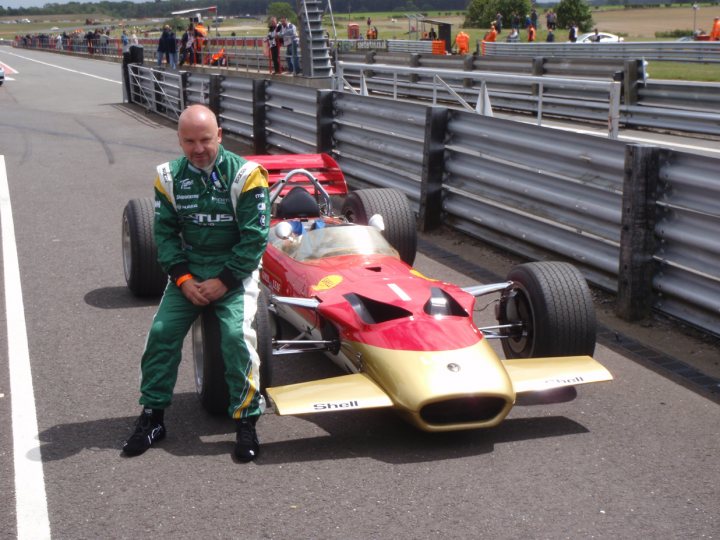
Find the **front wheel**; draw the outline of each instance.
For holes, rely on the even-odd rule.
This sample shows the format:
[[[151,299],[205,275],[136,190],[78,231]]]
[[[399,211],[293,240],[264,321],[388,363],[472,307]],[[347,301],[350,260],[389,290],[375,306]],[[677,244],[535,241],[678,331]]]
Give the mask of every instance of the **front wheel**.
[[[514,325],[511,329],[504,330],[502,344],[506,359],[560,356],[593,355],[596,339],[596,320],[591,293],[582,274],[572,264],[557,262],[535,262],[518,265],[512,268],[507,277],[514,285],[502,295],[498,308],[498,322],[503,325]]]

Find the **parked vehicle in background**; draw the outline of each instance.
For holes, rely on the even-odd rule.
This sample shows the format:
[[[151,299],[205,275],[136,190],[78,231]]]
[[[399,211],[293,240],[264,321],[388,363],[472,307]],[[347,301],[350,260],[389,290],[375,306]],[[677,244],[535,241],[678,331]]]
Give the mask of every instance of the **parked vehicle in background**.
[[[623,42],[625,38],[612,34],[599,31],[597,35],[599,39],[598,43],[612,43]],[[578,36],[577,43],[591,43],[596,42],[595,38],[596,36],[595,32],[590,32],[588,33],[584,33]]]

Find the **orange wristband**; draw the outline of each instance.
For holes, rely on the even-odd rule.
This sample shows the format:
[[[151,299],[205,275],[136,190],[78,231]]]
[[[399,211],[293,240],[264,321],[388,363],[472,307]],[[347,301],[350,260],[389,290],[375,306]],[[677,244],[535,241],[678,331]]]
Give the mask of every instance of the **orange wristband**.
[[[176,280],[176,286],[180,288],[182,284],[189,280],[193,278],[193,274],[188,273],[188,274],[183,275]]]

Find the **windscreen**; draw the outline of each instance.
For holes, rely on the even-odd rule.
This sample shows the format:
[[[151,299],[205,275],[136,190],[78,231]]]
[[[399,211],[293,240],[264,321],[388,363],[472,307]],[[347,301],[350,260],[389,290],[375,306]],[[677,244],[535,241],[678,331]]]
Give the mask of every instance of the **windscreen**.
[[[270,240],[273,245],[298,261],[307,261],[330,257],[345,255],[369,255],[378,254],[399,258],[398,254],[376,228],[362,225],[350,225],[326,226],[316,229],[313,223],[303,222],[304,226],[300,234],[293,233],[286,239],[279,238],[275,233],[275,226],[270,232]],[[301,230],[296,225],[295,230]]]

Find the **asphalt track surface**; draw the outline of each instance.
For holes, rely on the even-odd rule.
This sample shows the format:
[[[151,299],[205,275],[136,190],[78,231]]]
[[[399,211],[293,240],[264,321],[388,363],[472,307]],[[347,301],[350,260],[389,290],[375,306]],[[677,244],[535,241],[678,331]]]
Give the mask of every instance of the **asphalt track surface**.
[[[551,403],[520,403],[501,426],[490,430],[434,435],[417,432],[384,410],[298,417],[263,416],[259,424],[263,455],[245,466],[232,462],[233,425],[229,420],[205,415],[195,399],[190,362],[183,362],[174,403],[167,413],[168,438],[140,458],[124,459],[119,451],[137,413],[139,359],[155,305],[133,298],[125,287],[121,263],[120,218],[127,200],[151,195],[154,166],[178,154],[174,125],[122,104],[119,64],[0,48],[0,60],[18,71],[0,89],[0,153],[3,157],[10,198],[3,197],[3,302],[11,300],[2,313],[0,388],[0,538],[15,538],[40,538],[45,532],[62,539],[174,537],[178,538],[397,539],[446,538],[717,538],[720,527],[720,427],[717,403],[599,344],[595,356],[615,375],[615,381],[582,387]],[[35,407],[41,462],[34,445],[16,457],[14,433],[25,433],[12,423],[11,402],[27,413],[28,402]],[[294,358],[280,369],[278,384],[337,373],[323,359]],[[9,383],[23,357],[17,322],[24,316],[33,394],[14,395]],[[476,281],[422,254],[415,265],[424,273],[466,285]],[[17,247],[21,302],[9,268],[11,231]],[[12,209],[12,232],[6,219]]]

